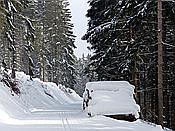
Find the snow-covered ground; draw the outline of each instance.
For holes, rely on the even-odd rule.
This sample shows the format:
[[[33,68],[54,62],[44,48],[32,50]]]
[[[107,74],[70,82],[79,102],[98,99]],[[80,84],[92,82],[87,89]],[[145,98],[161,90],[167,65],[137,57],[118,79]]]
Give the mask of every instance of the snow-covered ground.
[[[88,117],[85,112],[81,111],[81,106],[82,100],[74,91],[70,89],[66,89],[62,86],[57,86],[53,83],[49,83],[43,82],[38,79],[30,80],[29,76],[26,76],[23,72],[17,73],[18,82],[18,86],[21,91],[21,95],[17,96],[17,95],[12,96],[9,88],[5,86],[1,81],[0,84],[0,131],[95,131],[99,130],[106,131],[138,131],[142,130],[143,131],[147,130],[152,131],[161,131],[160,126],[156,126],[150,125],[139,120],[133,122],[129,122],[116,120],[102,116]]]

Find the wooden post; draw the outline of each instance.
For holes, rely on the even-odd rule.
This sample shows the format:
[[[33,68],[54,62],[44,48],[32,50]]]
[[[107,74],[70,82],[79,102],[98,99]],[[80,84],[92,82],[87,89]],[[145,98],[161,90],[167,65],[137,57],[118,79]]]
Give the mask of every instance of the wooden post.
[[[158,43],[158,122],[163,128],[163,67],[162,69],[163,65],[163,52],[162,37],[162,2],[161,0],[157,0],[158,4],[157,3],[158,9],[157,7],[158,11],[157,9],[158,17],[158,37],[157,35]]]

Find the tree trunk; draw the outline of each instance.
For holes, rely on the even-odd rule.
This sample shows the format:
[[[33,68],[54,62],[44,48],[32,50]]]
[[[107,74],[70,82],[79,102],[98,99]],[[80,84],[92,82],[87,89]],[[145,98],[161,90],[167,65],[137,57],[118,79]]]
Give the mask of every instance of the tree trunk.
[[[157,36],[158,42],[158,122],[163,128],[163,70],[162,72],[163,68],[162,69],[163,65],[163,53],[162,38],[162,1],[160,0],[156,1],[158,2],[158,11],[157,9],[158,13],[157,11],[158,15],[158,38]]]
[[[16,77],[15,68],[15,58],[16,60],[15,55],[15,51],[13,51],[12,58],[12,72],[11,77],[14,79]]]
[[[15,46],[16,48],[15,41],[15,29],[12,29],[13,34],[12,35],[13,42],[11,43],[13,47],[12,52],[12,72],[11,76],[13,79],[16,78],[16,72],[15,74],[16,64],[16,51]],[[15,19],[14,21],[15,17],[14,12],[13,14],[13,25],[15,21]]]
[[[171,100],[172,104],[171,109],[172,107],[171,111],[172,110],[171,114],[172,113],[171,115],[172,119],[172,129],[175,130],[175,79],[174,82],[174,87],[172,91],[172,97]],[[174,47],[175,45],[175,13],[174,15]],[[174,49],[174,79],[175,77],[175,47]]]

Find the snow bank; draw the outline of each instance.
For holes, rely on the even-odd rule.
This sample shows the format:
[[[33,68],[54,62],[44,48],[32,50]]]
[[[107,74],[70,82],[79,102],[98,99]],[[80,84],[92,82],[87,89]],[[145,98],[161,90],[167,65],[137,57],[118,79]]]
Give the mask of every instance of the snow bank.
[[[76,93],[72,90],[72,92],[65,91],[66,89],[62,86],[61,85],[57,86],[55,83],[49,82],[45,82],[41,81],[38,79],[34,79],[33,81],[29,80],[29,76],[28,76],[21,72],[20,71],[17,75],[17,76],[19,83],[20,81],[19,86],[22,87],[22,94],[20,97],[24,100],[26,101],[27,99],[28,108],[54,108],[51,106],[58,106],[61,104],[68,104],[72,103],[77,102],[77,100],[81,100],[81,98],[77,95],[75,96]],[[77,98],[76,100],[72,98],[72,97],[76,97]]]
[[[84,100],[84,104],[85,108],[86,111],[93,116],[96,115],[127,115],[131,114],[137,118],[139,117],[138,111],[139,113],[140,109],[140,108],[136,103],[133,96],[134,94],[134,86],[125,81],[101,81],[97,82],[91,82],[87,83],[85,91],[83,96]]]
[[[12,117],[20,117],[25,115],[23,114],[29,114],[34,111],[39,110],[61,110],[68,105],[76,103],[81,103],[81,97],[76,94],[74,90],[64,88],[64,87],[60,85],[58,87],[55,83],[47,82],[43,82],[36,78],[31,81],[29,76],[24,74],[23,72],[17,72],[17,87],[20,89],[21,93],[19,96],[11,92],[10,88],[5,85],[4,83],[0,82],[0,93],[1,91],[0,100],[0,109],[2,109],[6,112]],[[71,90],[69,91],[64,91],[66,90]]]

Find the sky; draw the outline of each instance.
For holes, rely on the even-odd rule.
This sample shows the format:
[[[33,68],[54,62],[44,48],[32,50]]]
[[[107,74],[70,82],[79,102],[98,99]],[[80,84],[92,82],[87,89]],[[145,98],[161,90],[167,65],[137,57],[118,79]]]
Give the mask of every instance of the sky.
[[[76,38],[75,44],[77,48],[75,50],[75,55],[80,58],[81,57],[82,57],[83,52],[86,56],[89,52],[90,53],[88,49],[87,50],[87,46],[89,46],[86,41],[81,40],[82,36],[86,33],[87,29],[87,22],[88,20],[85,15],[86,15],[88,7],[88,3],[86,2],[89,0],[69,0],[70,4],[70,7],[72,15],[72,22],[74,25],[74,30],[73,28],[74,33],[77,37]]]

